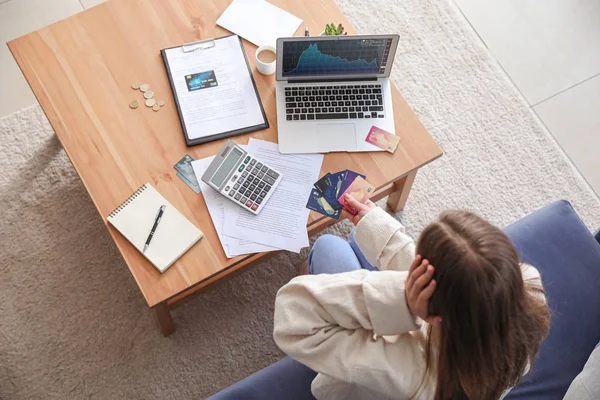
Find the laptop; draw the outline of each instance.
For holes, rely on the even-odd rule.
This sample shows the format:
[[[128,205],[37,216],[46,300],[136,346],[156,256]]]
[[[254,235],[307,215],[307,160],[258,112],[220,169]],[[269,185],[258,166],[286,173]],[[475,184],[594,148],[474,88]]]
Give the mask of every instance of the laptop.
[[[279,151],[283,153],[312,153],[378,151],[383,150],[364,141],[373,125],[394,133],[394,117],[392,106],[391,86],[389,78],[399,38],[399,35],[349,35],[341,36],[301,37],[279,38],[277,42],[276,99]]]

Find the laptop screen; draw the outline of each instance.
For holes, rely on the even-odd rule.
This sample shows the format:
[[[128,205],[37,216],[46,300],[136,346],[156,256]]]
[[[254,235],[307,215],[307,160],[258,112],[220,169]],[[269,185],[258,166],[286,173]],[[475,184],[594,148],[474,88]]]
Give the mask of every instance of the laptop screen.
[[[398,40],[389,34],[384,37],[370,36],[355,36],[337,37],[329,39],[325,37],[313,38],[301,38],[304,40],[283,40],[278,49],[281,53],[280,63],[281,78],[288,79],[330,77],[377,77],[388,76]]]

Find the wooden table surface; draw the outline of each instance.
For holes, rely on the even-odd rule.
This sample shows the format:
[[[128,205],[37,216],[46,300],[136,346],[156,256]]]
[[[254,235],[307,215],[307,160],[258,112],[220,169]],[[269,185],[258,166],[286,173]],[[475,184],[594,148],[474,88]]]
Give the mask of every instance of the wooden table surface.
[[[225,141],[218,141],[189,148],[185,144],[173,97],[160,53],[161,49],[199,40],[231,34],[214,23],[231,1],[225,0],[112,0],[10,42],[9,47],[18,63],[111,234],[150,307],[173,298],[195,285],[217,281],[231,271],[264,259],[265,253],[226,259],[202,196],[194,193],[177,177],[173,165],[187,153],[197,159],[215,154]],[[205,237],[163,274],[159,273],[136,249],[107,222],[106,216],[147,181],[205,233]],[[365,174],[370,182],[381,190],[401,178],[442,155],[442,151],[425,129],[395,87],[393,93],[396,132],[401,138],[399,148],[393,155],[386,152],[366,153],[332,153],[325,156],[321,173],[349,168]],[[314,34],[319,34],[328,22],[341,22],[349,33],[355,32],[333,0],[269,0],[304,20],[296,35],[303,35],[305,26]],[[271,128],[232,138],[238,144],[246,144],[250,137],[276,142],[275,76],[262,76],[256,70],[254,56],[255,46],[244,40],[244,45]],[[146,82],[151,86],[156,98],[166,100],[166,105],[157,113],[143,106],[141,92],[130,89],[134,81]],[[312,212],[309,221],[309,235],[333,221]],[[142,104],[138,110],[131,109],[128,105],[135,98]]]

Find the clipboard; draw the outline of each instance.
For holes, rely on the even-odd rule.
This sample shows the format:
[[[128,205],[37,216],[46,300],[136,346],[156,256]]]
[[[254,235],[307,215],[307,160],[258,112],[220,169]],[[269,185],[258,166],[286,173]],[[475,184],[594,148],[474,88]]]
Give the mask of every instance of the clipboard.
[[[186,144],[187,147],[234,136],[269,128],[270,126],[253,76],[243,44],[242,39],[236,35],[228,35],[221,37],[193,42],[178,46],[162,49],[161,53],[177,109]],[[191,138],[187,128],[181,104],[175,82],[173,78],[172,71],[167,55],[167,51],[171,49],[181,48],[184,53],[192,53],[205,51],[215,47],[218,40],[229,38],[232,36],[237,36],[238,40],[244,59],[247,71],[254,90],[262,118],[263,122],[261,123],[232,130],[221,132],[207,136],[196,138]]]

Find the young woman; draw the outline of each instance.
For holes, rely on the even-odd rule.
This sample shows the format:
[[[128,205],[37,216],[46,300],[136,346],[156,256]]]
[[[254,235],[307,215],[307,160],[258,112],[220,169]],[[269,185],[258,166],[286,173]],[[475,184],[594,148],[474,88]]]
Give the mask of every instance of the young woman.
[[[275,306],[274,339],[284,352],[319,373],[312,383],[312,393],[318,399],[458,399],[481,400],[499,399],[527,373],[549,328],[549,314],[539,273],[533,266],[519,263],[518,255],[507,236],[500,230],[474,214],[464,211],[447,211],[422,231],[416,246],[401,224],[371,202],[363,205],[348,197],[349,204],[358,211],[355,216],[347,215],[356,226],[349,242],[327,234],[316,241],[308,260],[309,275],[296,277],[278,292]],[[380,271],[370,271],[375,265]]]

